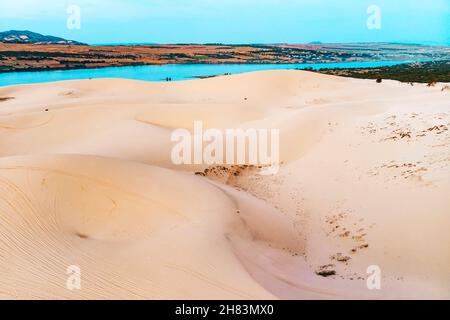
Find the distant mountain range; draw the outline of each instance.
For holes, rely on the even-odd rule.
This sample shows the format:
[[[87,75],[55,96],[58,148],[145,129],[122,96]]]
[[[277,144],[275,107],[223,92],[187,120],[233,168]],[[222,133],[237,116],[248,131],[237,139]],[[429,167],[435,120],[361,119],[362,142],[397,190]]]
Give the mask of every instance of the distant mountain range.
[[[86,45],[83,43],[72,40],[69,40],[57,37],[44,35],[30,31],[26,31],[10,30],[11,31],[0,32],[0,43],[12,43],[35,44],[49,44],[72,45]]]

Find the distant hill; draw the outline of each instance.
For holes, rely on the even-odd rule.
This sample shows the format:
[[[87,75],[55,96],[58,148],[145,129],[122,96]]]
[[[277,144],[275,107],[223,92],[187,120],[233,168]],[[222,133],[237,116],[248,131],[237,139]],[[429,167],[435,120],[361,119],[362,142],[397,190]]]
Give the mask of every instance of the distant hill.
[[[36,44],[50,44],[73,45],[86,45],[76,41],[63,39],[58,37],[44,35],[37,33],[29,31],[25,31],[9,30],[11,31],[0,32],[0,43],[13,43]]]

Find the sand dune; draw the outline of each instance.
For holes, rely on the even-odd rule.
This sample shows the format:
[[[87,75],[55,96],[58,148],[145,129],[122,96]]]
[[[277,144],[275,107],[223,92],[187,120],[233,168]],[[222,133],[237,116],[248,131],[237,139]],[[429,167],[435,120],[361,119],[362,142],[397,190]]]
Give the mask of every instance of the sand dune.
[[[0,298],[67,299],[283,299],[450,298],[450,258],[448,226],[450,222],[450,92],[441,84],[431,87],[386,81],[379,85],[374,81],[342,78],[301,71],[269,71],[183,82],[153,83],[114,79],[88,80],[0,88],[0,97],[14,97],[0,103]],[[191,130],[195,120],[202,120],[207,128],[280,128],[280,157],[283,164],[278,174],[271,176],[263,175],[253,166],[209,167],[205,165],[175,166],[171,160],[171,133],[180,127]],[[82,289],[70,291],[66,287],[66,268],[72,265],[80,266],[82,274]],[[366,285],[367,267],[377,265],[382,272],[382,290],[369,290]],[[328,278],[317,274],[324,269],[334,271]]]

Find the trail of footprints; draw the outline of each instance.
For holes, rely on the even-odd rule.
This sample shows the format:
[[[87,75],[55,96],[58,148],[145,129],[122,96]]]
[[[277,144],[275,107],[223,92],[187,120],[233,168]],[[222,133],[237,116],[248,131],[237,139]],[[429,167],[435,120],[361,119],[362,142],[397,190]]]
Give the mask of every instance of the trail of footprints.
[[[358,219],[353,216],[350,211],[344,211],[333,215],[325,217],[324,222],[325,230],[327,237],[337,238],[343,240],[344,246],[346,250],[342,252],[337,252],[329,257],[330,263],[318,267],[315,272],[319,276],[325,277],[334,276],[338,276],[342,279],[357,280],[363,280],[364,278],[354,273],[350,273],[348,267],[352,259],[358,252],[369,248],[369,244],[366,238],[369,230],[375,226],[374,224],[368,225],[363,218]],[[337,264],[343,264],[344,266],[345,273],[341,274],[338,274],[337,269]]]
[[[404,142],[410,144],[421,141],[425,147],[429,148],[430,152],[425,152],[414,160],[406,162],[392,160],[386,163],[380,165],[367,172],[369,176],[378,176],[383,172],[389,173],[386,177],[387,180],[413,180],[427,184],[424,180],[424,175],[436,169],[441,169],[450,165],[450,113],[443,113],[430,114],[410,113],[397,116],[393,115],[383,119],[382,125],[378,125],[372,122],[360,129],[363,136],[371,136],[373,143]]]
[[[367,125],[360,128],[362,136],[373,136],[373,142],[399,141],[401,140],[409,142],[418,141],[418,139],[430,136],[448,136],[448,133],[450,125],[450,113],[441,113],[430,114],[418,113],[410,113],[399,115],[394,115],[384,118],[379,125],[373,122],[369,122]]]

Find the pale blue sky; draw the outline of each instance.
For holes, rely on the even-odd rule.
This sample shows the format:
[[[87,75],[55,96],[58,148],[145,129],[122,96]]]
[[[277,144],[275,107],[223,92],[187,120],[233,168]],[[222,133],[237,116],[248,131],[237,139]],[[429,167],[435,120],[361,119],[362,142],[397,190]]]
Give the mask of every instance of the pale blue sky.
[[[0,30],[25,29],[45,34],[49,34],[90,43],[207,43],[215,42],[230,43],[306,43],[315,41],[328,42],[406,42],[440,44],[450,44],[450,0],[199,0],[0,0]],[[368,5],[377,4],[382,10],[381,30],[369,30],[366,26]],[[79,5],[81,9],[81,30],[69,30],[66,26],[67,15],[66,10],[69,4]]]

